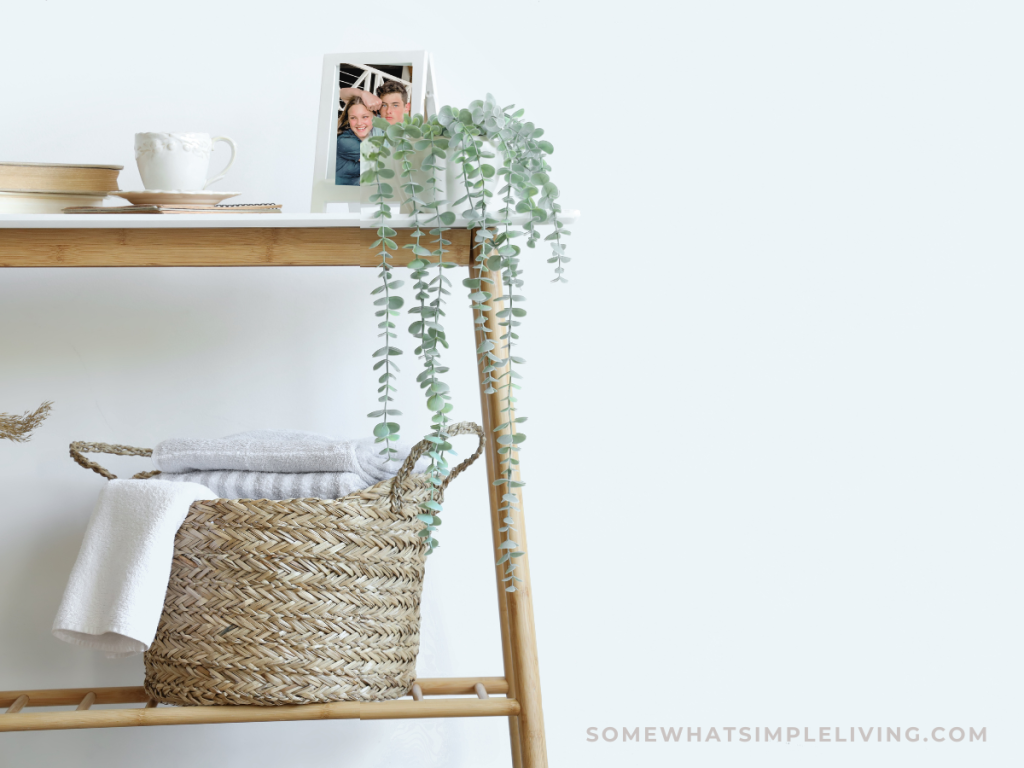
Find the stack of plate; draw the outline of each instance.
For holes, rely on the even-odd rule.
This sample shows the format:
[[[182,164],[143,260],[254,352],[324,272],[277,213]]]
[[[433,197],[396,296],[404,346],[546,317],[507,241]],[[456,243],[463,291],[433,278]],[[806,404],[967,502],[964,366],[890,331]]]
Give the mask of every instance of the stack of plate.
[[[118,191],[118,175],[124,166],[116,165],[82,165],[39,163],[0,162],[0,213],[14,214],[37,213],[61,213],[64,208],[75,206],[101,206],[105,197]]]

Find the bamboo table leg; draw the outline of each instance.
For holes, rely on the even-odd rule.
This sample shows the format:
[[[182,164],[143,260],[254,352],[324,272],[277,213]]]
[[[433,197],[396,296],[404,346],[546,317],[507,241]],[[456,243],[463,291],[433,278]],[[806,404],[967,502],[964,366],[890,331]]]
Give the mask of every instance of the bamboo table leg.
[[[498,477],[499,467],[496,450],[491,450],[495,436],[493,432],[494,420],[491,415],[490,398],[478,384],[481,398],[482,422],[485,433],[488,437],[488,444],[485,449],[486,471],[492,528],[493,552],[497,553],[501,538],[499,528],[503,525],[499,511],[501,490],[492,483]],[[517,698],[515,666],[513,662],[507,602],[503,582],[503,566],[496,566],[497,592],[503,655],[503,663],[504,675],[509,687],[508,698]],[[509,729],[513,768],[522,768],[521,745],[518,717],[509,717]],[[478,346],[486,335],[483,330],[477,328],[476,341]]]
[[[527,554],[519,560],[517,574],[522,580],[514,593],[506,593],[503,581],[503,566],[498,566],[496,571],[505,658],[505,676],[509,683],[509,696],[518,700],[521,708],[519,716],[510,718],[510,734],[513,746],[513,762],[516,768],[548,768],[532,602],[532,590],[529,574],[529,557],[523,513],[522,488],[511,489],[492,484],[498,478],[499,462],[497,436],[516,433],[514,421],[501,415],[501,393],[486,394],[481,390],[483,421],[488,443],[485,449],[495,551],[500,540],[501,515],[498,511],[501,494],[514,492],[519,498],[519,506],[508,514],[515,520],[516,541]],[[476,328],[478,345],[486,336],[500,349],[502,330],[495,312],[487,313],[486,329]],[[503,296],[503,286],[498,282],[485,288],[495,298]],[[508,421],[511,426],[494,433],[496,424]],[[496,311],[501,306],[493,303]]]

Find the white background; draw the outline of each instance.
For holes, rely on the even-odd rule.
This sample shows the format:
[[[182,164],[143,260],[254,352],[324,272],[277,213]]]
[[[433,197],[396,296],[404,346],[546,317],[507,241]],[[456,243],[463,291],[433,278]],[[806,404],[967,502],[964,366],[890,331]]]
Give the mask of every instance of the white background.
[[[565,205],[585,212],[572,237],[570,284],[552,287],[542,252],[529,261],[523,412],[531,418],[523,458],[548,747],[551,765],[624,766],[1005,766],[1021,762],[1021,461],[1024,455],[1021,346],[1022,15],[1014,2],[541,3],[443,5],[244,2],[99,3],[30,0],[4,9],[0,70],[0,159],[125,164],[121,188],[139,188],[131,144],[134,131],[195,130],[231,135],[241,147],[235,168],[218,188],[243,190],[242,202],[282,202],[289,212],[307,212],[323,53],[428,48],[435,54],[442,102],[462,105],[489,92],[525,107],[557,148],[552,161]],[[72,439],[150,446],[172,435],[218,436],[258,426],[365,435],[374,404],[372,270],[370,269],[5,270],[0,276],[0,411],[22,411],[53,398],[55,413],[29,444],[0,443],[0,689],[140,684],[142,660],[113,661],[54,640],[48,631],[101,480],[67,459]],[[509,766],[503,720],[412,723],[327,722],[0,734],[0,765],[161,766]],[[482,468],[453,485],[441,549],[429,564],[420,675],[501,674]],[[987,744],[588,744],[587,727],[767,726],[987,727]],[[457,294],[451,309],[451,378],[460,417],[477,417],[469,310]],[[407,364],[403,384],[406,435],[420,434],[427,422]],[[143,462],[120,460],[114,471],[139,471]]]

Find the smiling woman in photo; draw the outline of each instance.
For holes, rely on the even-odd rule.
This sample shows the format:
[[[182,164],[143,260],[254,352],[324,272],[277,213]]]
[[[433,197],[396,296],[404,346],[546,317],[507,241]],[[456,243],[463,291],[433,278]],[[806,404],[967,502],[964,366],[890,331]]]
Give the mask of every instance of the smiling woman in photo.
[[[339,118],[337,141],[336,175],[335,185],[358,186],[360,174],[360,149],[362,141],[379,129],[373,129],[374,114],[366,107],[361,98],[353,97],[346,105]]]

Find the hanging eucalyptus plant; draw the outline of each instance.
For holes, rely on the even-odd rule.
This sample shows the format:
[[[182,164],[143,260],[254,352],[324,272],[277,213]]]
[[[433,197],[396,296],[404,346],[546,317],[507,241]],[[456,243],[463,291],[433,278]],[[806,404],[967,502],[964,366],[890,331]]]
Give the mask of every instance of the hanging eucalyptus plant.
[[[445,238],[459,212],[467,228],[477,231],[471,249],[470,277],[464,280],[478,330],[485,330],[488,314],[494,311],[503,330],[497,345],[485,336],[477,351],[484,391],[488,394],[500,393],[502,404],[495,433],[527,420],[517,414],[515,392],[521,388],[523,359],[515,353],[526,308],[520,242],[533,249],[541,238],[538,226],[550,225],[554,230],[543,239],[550,243],[555,282],[565,282],[567,230],[559,217],[558,189],[550,179],[547,157],[554,147],[542,138],[543,130],[522,119],[523,109],[513,112],[514,105],[502,108],[489,93],[486,99],[472,102],[467,109],[443,108],[427,121],[417,114],[393,125],[378,117],[373,124],[385,132],[364,141],[365,170],[360,182],[374,187],[370,202],[376,205],[377,239],[371,247],[378,250],[381,283],[373,292],[383,345],[373,353],[375,370],[383,370],[378,391],[381,408],[368,415],[378,421],[373,432],[389,459],[396,453],[392,444],[400,438],[399,412],[392,407],[398,347],[395,323],[406,303],[396,292],[404,283],[394,277],[390,259],[397,250],[396,231],[388,225],[396,183],[412,208],[413,225],[410,268],[415,294],[407,312],[415,318],[408,330],[417,343],[415,353],[424,366],[416,378],[424,392],[433,426],[426,439],[434,444],[427,472],[434,490],[419,516],[426,525],[420,535],[428,539],[428,555],[439,545],[435,536],[443,510],[437,491],[450,471],[446,456],[452,452],[447,427],[452,406],[449,385],[441,378],[449,369],[441,363],[442,351],[448,348],[443,321],[452,283],[444,273],[455,264],[444,259],[450,241]],[[519,504],[514,489],[526,484],[515,477],[525,433],[499,435],[500,477],[493,482],[504,488],[499,509],[503,520],[499,564],[505,564],[506,591],[516,591],[516,559],[524,554],[515,541],[512,512]],[[441,199],[441,178],[450,167],[460,176],[467,194],[451,202]],[[500,184],[497,201],[486,183],[497,176]]]

